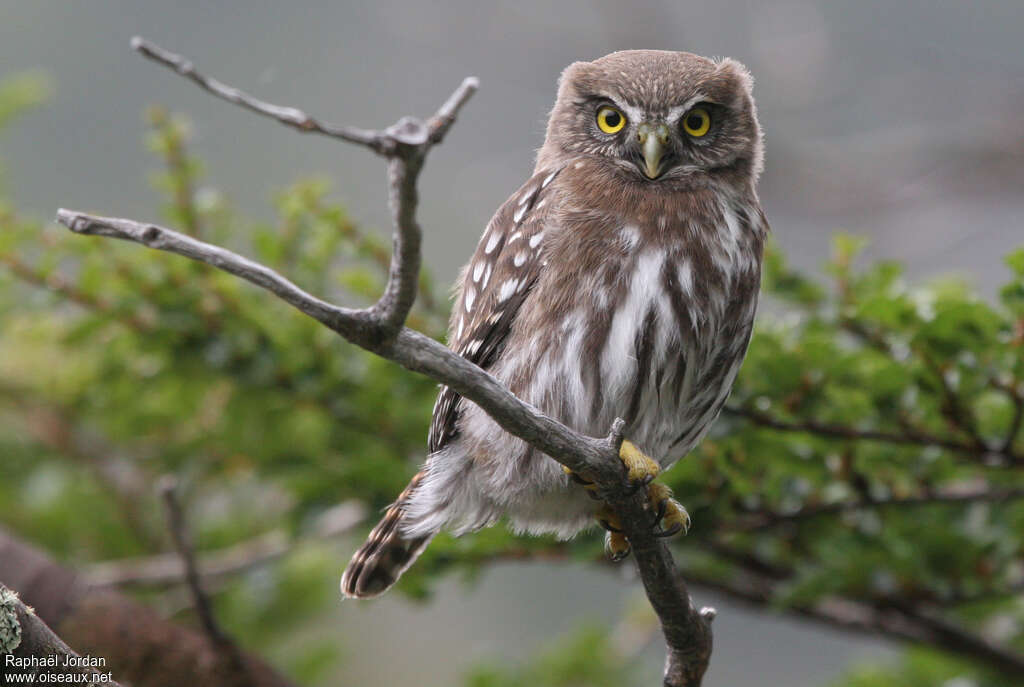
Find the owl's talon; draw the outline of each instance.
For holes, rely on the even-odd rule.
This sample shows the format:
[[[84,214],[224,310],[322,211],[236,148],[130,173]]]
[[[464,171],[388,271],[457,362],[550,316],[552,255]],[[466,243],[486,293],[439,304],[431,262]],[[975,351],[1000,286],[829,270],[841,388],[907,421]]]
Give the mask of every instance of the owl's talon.
[[[611,561],[616,562],[620,561],[627,557],[631,551],[631,547],[624,534],[608,531],[605,537],[605,551]]]
[[[688,531],[690,524],[690,518],[685,508],[678,501],[673,498],[671,489],[662,484],[653,484],[648,487],[648,497],[655,510],[655,517],[652,524],[652,528],[657,529],[661,523],[664,528],[654,534],[659,537],[670,537],[681,532]]]
[[[656,511],[653,521],[652,527],[656,528],[663,518],[664,518],[667,511],[667,499],[662,499],[657,502]]]
[[[660,538],[669,538],[674,536],[680,532],[683,528],[682,524],[676,523],[669,528],[664,530],[655,531],[653,536]]]

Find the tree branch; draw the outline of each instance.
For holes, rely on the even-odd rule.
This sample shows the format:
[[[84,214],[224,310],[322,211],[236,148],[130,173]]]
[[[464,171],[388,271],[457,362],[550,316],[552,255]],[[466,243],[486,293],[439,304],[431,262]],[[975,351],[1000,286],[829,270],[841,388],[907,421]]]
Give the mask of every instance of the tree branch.
[[[36,270],[16,256],[9,254],[0,254],[0,262],[8,267],[11,273],[23,282],[47,289],[88,310],[108,315],[119,322],[141,333],[145,333],[153,330],[153,324],[140,315],[130,312],[123,312],[102,299],[98,299],[78,289],[59,274],[44,275]]]
[[[838,425],[822,423],[811,420],[790,421],[781,419],[752,408],[735,406],[728,406],[722,411],[726,414],[741,417],[759,426],[784,432],[801,432],[829,438],[876,441],[900,445],[943,448],[964,455],[989,459],[996,458],[1005,463],[1012,464],[1019,461],[1019,457],[1006,448],[993,449],[984,444],[970,443],[910,430],[903,433],[890,432],[879,430],[864,430]]]
[[[1024,385],[1015,385],[997,380],[993,380],[992,385],[1008,396],[1014,406],[1013,415],[1008,429],[1001,445],[1002,452],[1010,453],[1024,423]]]
[[[187,529],[182,508],[177,497],[177,480],[171,476],[164,476],[160,481],[158,488],[165,507],[169,527],[175,547],[182,563],[187,584],[192,598],[193,604],[202,626],[209,639],[215,644],[225,646],[233,643],[219,625],[215,618],[209,598],[202,586],[202,581],[195,560],[195,556]]]
[[[367,146],[379,152],[380,143],[375,132],[352,127],[336,126],[320,122],[297,108],[274,105],[255,98],[240,90],[204,76],[197,71],[191,61],[181,56],[165,50],[136,35],[131,41],[131,47],[144,56],[169,68],[192,81],[211,94],[262,115],[270,117],[303,133],[312,132]]]
[[[279,528],[229,547],[201,555],[195,565],[203,580],[214,581],[271,563],[289,554],[301,540],[292,541],[285,530]],[[185,580],[186,572],[180,555],[167,553],[143,558],[107,561],[89,566],[83,574],[91,587],[98,589],[137,586],[154,586],[178,584]],[[365,519],[365,506],[355,501],[346,501],[325,512],[314,524],[311,535],[318,539],[336,538],[350,531]]]
[[[415,297],[420,261],[421,230],[415,218],[417,178],[429,149],[442,140],[459,110],[476,89],[476,79],[466,79],[426,123],[407,117],[385,130],[371,131],[322,124],[297,109],[268,104],[198,73],[188,61],[136,37],[132,46],[144,55],[170,67],[213,94],[303,131],[313,131],[368,147],[387,158],[391,208],[394,221],[394,246],[388,283],[378,303],[363,310],[340,307],[312,296],[273,270],[227,250],[155,225],[92,215],[61,209],[56,219],[76,233],[119,238],[205,262],[260,286],[359,346],[446,385],[487,412],[504,429],[596,483],[599,495],[616,511],[632,549],[647,595],[661,622],[668,649],[664,684],[670,687],[699,686],[711,653],[710,609],[699,613],[692,605],[687,588],[664,541],[656,537],[650,526],[651,512],[644,494],[627,484],[618,452],[622,439],[620,422],[605,439],[583,436],[519,400],[488,373],[432,339],[403,326]]]
[[[89,665],[89,657],[84,659],[72,649],[37,615],[33,609],[22,602],[16,593],[0,583],[0,662],[0,674],[7,675],[21,674],[34,676],[33,681],[43,682],[42,674],[48,677],[61,676],[63,682],[69,681],[68,677],[74,675],[86,676],[87,684],[108,687],[120,687],[119,683],[112,680],[107,671],[101,671]],[[32,665],[40,659],[55,659],[56,665]]]
[[[913,496],[884,498],[875,498],[805,506],[792,512],[758,511],[720,525],[724,529],[731,530],[754,531],[825,515],[832,515],[871,508],[885,508],[910,507],[939,504],[1000,503],[1024,499],[1024,487],[1012,488],[995,488],[986,485],[951,488],[941,491],[928,491]]]
[[[734,574],[725,574],[719,569],[709,572],[692,566],[682,569],[682,575],[695,587],[718,593],[762,611],[766,609],[843,630],[947,649],[968,659],[983,662],[1017,676],[1024,666],[1024,656],[946,620],[940,620],[917,605],[900,606],[888,598],[867,600],[830,596],[808,604],[784,605],[777,604],[776,593],[787,579],[774,579],[770,571],[764,571],[762,561],[742,560],[742,556],[716,547],[714,553],[727,555],[739,570]],[[489,564],[504,561],[553,561],[565,563],[572,561],[567,543],[558,543],[543,550],[514,549],[480,555],[471,561],[475,564]],[[1020,593],[1019,584],[1008,588],[957,597],[952,601],[958,603]],[[594,561],[608,563],[603,555]]]
[[[246,667],[243,672],[199,631],[164,620],[150,608],[129,597],[107,590],[96,590],[73,571],[57,564],[44,553],[0,528],[0,581],[18,592],[25,605],[34,607],[36,615],[69,644],[83,653],[107,659],[106,668],[121,680],[136,687],[161,687],[171,684],[197,687],[259,687],[294,687],[292,683],[254,655],[243,654]],[[48,649],[32,649],[28,655],[47,655]]]

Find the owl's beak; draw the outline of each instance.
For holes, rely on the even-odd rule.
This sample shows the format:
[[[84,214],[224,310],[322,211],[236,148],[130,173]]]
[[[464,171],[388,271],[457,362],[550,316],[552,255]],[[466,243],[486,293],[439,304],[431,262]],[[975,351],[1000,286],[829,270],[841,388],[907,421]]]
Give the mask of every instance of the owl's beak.
[[[641,145],[645,164],[644,173],[651,179],[658,178],[660,171],[661,163],[669,136],[669,130],[666,124],[662,123],[654,124],[645,122],[640,124],[638,128],[638,139]]]

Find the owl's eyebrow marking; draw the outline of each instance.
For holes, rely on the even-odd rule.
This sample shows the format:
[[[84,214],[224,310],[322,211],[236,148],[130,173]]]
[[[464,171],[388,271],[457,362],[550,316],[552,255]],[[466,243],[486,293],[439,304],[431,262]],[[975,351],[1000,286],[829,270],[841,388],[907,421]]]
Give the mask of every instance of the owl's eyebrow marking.
[[[694,106],[701,102],[712,102],[705,93],[698,92],[688,99],[682,104],[669,109],[666,119],[671,122],[675,122],[677,120]]]
[[[634,118],[639,115],[639,109],[622,102],[611,96],[603,94],[589,94],[574,103],[579,107],[591,107],[596,108],[602,105],[611,105],[618,109],[635,121],[639,121]]]

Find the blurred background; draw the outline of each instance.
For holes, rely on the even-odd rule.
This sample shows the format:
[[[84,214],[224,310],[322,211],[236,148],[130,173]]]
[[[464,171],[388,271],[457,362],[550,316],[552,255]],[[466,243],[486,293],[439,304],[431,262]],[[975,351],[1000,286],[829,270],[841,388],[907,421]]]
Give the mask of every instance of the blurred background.
[[[902,261],[912,281],[957,272],[989,298],[1010,275],[1001,258],[1024,240],[1024,6],[1015,0],[962,2],[868,0],[845,3],[809,0],[688,2],[371,2],[66,2],[0,2],[0,76],[32,71],[49,82],[50,100],[9,127],[0,142],[6,194],[20,214],[50,219],[58,206],[157,222],[164,195],[150,182],[161,166],[143,142],[153,127],[143,113],[154,104],[187,115],[188,149],[205,164],[193,190],[201,202],[230,205],[256,223],[273,223],[280,190],[314,173],[331,180],[330,198],[370,235],[387,236],[384,164],[366,151],[290,130],[221,101],[130,51],[128,39],[137,34],[191,59],[206,73],[272,102],[293,105],[329,122],[379,128],[406,114],[428,115],[467,74],[480,77],[481,87],[442,146],[433,151],[421,183],[425,255],[439,293],[445,292],[493,211],[529,176],[560,72],[568,63],[634,47],[736,57],[751,69],[767,150],[760,194],[779,246],[797,268],[819,274],[837,229],[870,238],[865,256]],[[484,568],[470,585],[456,576],[439,581],[429,605],[396,594],[372,603],[337,602],[335,575],[302,577],[324,601],[273,650],[283,658],[309,641],[338,640],[342,664],[322,684],[454,684],[477,660],[525,658],[585,621],[610,624],[643,599],[630,576],[581,563],[501,563]],[[821,686],[856,663],[891,658],[895,644],[766,614],[697,587],[696,600],[719,608],[708,687],[755,685]],[[316,570],[340,571],[359,536],[330,546]],[[411,443],[391,468],[394,481],[410,474],[416,447]],[[657,673],[663,651],[657,641],[640,652],[650,674]],[[85,551],[63,550],[64,560],[82,562]]]

